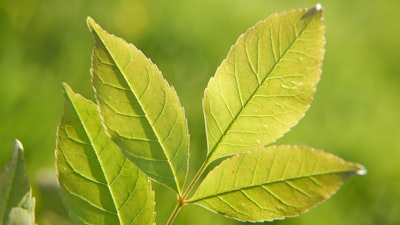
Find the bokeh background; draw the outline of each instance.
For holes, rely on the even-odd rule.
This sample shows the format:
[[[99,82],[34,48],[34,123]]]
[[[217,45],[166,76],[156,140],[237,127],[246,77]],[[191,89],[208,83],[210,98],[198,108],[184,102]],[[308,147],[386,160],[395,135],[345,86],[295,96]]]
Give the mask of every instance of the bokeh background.
[[[27,169],[37,200],[37,222],[42,225],[55,224],[71,224],[58,195],[54,167],[54,154],[57,125],[63,112],[62,82],[68,82],[76,91],[93,100],[89,73],[92,38],[86,27],[86,17],[91,16],[107,30],[133,43],[157,64],[170,84],[174,86],[185,108],[190,127],[192,155],[191,164],[194,171],[204,157],[205,149],[205,137],[201,101],[204,89],[217,67],[239,35],[258,21],[273,13],[295,8],[312,7],[317,1],[269,0],[112,0],[0,0],[0,165],[1,171],[11,154],[15,137],[24,143]],[[306,224],[345,225],[400,224],[400,60],[400,3],[395,0],[373,1],[329,1],[321,0],[325,12],[327,46],[322,78],[313,103],[305,118],[278,143],[308,145],[334,153],[347,160],[362,163],[368,170],[368,175],[361,177],[353,177],[330,199],[302,216],[279,221],[274,224]],[[188,206],[182,210],[175,224],[242,224],[211,213],[197,206]],[[163,224],[174,206],[175,196],[167,190],[158,195],[157,222]],[[156,191],[164,189],[155,183]]]

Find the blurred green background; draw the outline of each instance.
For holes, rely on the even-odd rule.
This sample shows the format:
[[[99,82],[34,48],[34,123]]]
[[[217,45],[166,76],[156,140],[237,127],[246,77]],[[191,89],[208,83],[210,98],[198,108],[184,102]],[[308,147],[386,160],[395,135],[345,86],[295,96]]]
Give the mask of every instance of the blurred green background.
[[[93,100],[89,73],[92,38],[86,27],[86,17],[91,16],[107,30],[133,43],[157,64],[170,84],[175,87],[186,110],[191,134],[192,170],[197,168],[205,153],[205,139],[201,100],[207,82],[238,36],[255,23],[273,13],[295,8],[312,7],[317,1],[265,0],[152,0],[148,1],[142,0],[0,0],[0,169],[7,162],[12,152],[14,138],[20,139],[24,144],[27,169],[37,200],[37,221],[39,225],[54,224],[71,224],[58,196],[54,168],[54,154],[57,125],[63,112],[62,82],[68,82],[76,91]],[[334,197],[299,217],[276,222],[275,224],[340,224],[345,225],[400,224],[400,63],[400,3],[395,0],[373,1],[321,1],[325,11],[327,45],[322,78],[312,106],[305,118],[278,143],[308,145],[334,153],[347,160],[362,163],[368,170],[367,176],[351,178]],[[188,206],[181,211],[175,224],[242,224],[211,213],[197,206]],[[157,223],[162,225],[174,206],[175,196],[167,190],[157,196]],[[155,183],[156,191],[164,189]]]

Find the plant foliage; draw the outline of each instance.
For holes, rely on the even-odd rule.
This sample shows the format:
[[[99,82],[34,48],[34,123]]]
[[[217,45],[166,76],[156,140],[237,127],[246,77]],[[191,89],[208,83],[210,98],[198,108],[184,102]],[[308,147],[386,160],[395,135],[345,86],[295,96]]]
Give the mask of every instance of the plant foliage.
[[[62,193],[71,216],[77,224],[135,224],[139,225],[152,224],[154,220],[153,208],[154,204],[154,198],[149,181],[147,176],[142,172],[122,154],[117,146],[106,135],[101,123],[95,104],[79,95],[74,93],[68,85],[64,85],[65,89],[65,111],[58,129],[58,134],[56,155],[58,176]]]
[[[157,67],[136,48],[123,40],[107,33],[89,17],[88,25],[94,37],[95,47],[92,56],[92,80],[100,112],[105,126],[113,141],[118,144],[127,157],[134,162],[153,179],[181,193],[186,177],[188,165],[189,137],[187,124],[183,109],[175,92],[164,79]]]
[[[273,15],[251,28],[239,38],[226,57],[209,83],[205,92],[203,105],[204,109],[208,144],[208,157],[210,161],[255,149],[260,146],[270,144],[285,133],[301,119],[311,102],[321,71],[321,64],[323,56],[324,36],[324,28],[322,18],[322,11],[314,8],[309,10],[299,10]]]
[[[357,173],[360,167],[327,153],[307,147],[289,146],[273,146],[269,147],[263,147],[254,151],[234,156],[224,161],[220,165],[207,175],[192,198],[189,202],[201,205],[211,210],[241,221],[261,222],[267,220],[281,219],[288,216],[296,216],[332,195],[346,178]]]
[[[321,6],[309,9],[295,10],[270,16],[245,32],[232,47],[206,88],[203,101],[207,140],[207,157],[196,176],[185,186],[189,165],[189,131],[183,108],[175,91],[166,81],[156,66],[140,51],[133,45],[105,31],[92,19],[88,17],[88,26],[94,38],[95,46],[92,55],[92,80],[97,104],[82,97],[65,84],[65,111],[58,128],[57,136],[56,163],[61,192],[71,216],[77,224],[155,224],[155,202],[150,180],[156,181],[174,190],[179,198],[167,224],[172,224],[180,209],[187,204],[197,204],[219,214],[241,221],[262,222],[298,215],[330,197],[348,177],[367,172],[361,165],[345,161],[333,155],[313,148],[287,145],[269,145],[289,130],[302,118],[309,107],[319,79],[324,50],[324,29]],[[22,144],[16,140],[13,154],[0,177],[0,224],[35,224],[34,209],[35,203],[25,169]],[[207,168],[216,160],[220,163],[208,172]]]
[[[25,172],[25,164],[23,156],[23,145],[17,140],[15,141],[14,150],[12,156],[4,170],[0,175],[0,224],[9,225],[35,225],[35,219],[34,210],[35,206],[35,200],[32,196],[32,190]]]
[[[324,49],[324,27],[321,6],[312,8],[296,10],[275,14],[260,22],[240,36],[209,82],[204,94],[203,104],[207,141],[207,157],[196,176],[185,186],[189,165],[189,132],[183,108],[175,91],[166,81],[156,66],[135,46],[105,31],[93,19],[87,18],[88,26],[94,38],[94,49],[92,55],[92,83],[97,103],[93,103],[74,93],[68,85],[64,85],[65,93],[65,112],[58,129],[57,142],[57,169],[63,197],[71,215],[78,224],[152,224],[155,216],[153,195],[149,179],[160,183],[176,192],[178,200],[167,224],[172,224],[180,209],[187,204],[197,204],[217,213],[237,220],[254,222],[269,221],[298,215],[330,197],[349,176],[366,172],[361,165],[345,161],[333,155],[307,147],[291,146],[268,146],[287,132],[302,118],[310,105],[320,76]]]

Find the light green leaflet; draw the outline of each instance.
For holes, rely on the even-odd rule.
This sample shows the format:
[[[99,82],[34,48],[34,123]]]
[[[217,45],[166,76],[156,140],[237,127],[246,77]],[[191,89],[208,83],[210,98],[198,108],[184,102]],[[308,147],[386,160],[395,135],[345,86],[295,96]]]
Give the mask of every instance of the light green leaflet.
[[[214,77],[210,81],[204,95],[203,105],[205,116],[208,145],[208,163],[220,158],[255,149],[273,142],[284,134],[301,119],[311,103],[315,88],[320,76],[324,42],[324,30],[321,7],[316,7],[308,10],[295,10],[279,14],[274,14],[250,29],[240,37],[218,69]]]
[[[189,203],[194,203],[231,218],[243,221],[250,221],[254,222],[269,221],[286,217],[296,216],[331,196],[348,177],[352,175],[365,173],[364,168],[357,164],[347,162],[333,155],[306,147],[286,146],[274,146],[263,148],[236,156],[226,160],[209,173],[201,184]]]
[[[101,225],[118,224],[151,225],[154,221],[154,195],[151,189],[148,177],[142,172],[122,154],[117,145],[112,142],[106,134],[102,126],[96,105],[79,95],[74,93],[70,87],[65,84],[65,111],[58,128],[56,158],[58,177],[63,197],[71,216],[77,224],[92,224]]]
[[[5,225],[35,225],[35,214],[34,216],[35,201],[33,197],[29,181],[25,173],[25,164],[23,156],[23,148],[21,143],[16,139],[13,155],[0,176],[0,224]]]
[[[113,141],[119,145],[125,155],[153,179],[171,188],[181,194],[187,174],[189,153],[189,137],[187,123],[183,109],[174,90],[163,77],[157,67],[134,46],[117,37],[109,34],[105,31],[89,17],[88,25],[95,39],[95,45],[92,57],[92,80],[102,119]]]

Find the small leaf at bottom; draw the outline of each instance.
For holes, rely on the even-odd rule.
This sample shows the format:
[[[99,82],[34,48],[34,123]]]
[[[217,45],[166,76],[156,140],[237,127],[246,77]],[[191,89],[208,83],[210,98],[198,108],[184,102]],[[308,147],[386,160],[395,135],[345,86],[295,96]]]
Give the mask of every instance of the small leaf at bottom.
[[[25,164],[23,156],[23,148],[21,143],[17,140],[15,142],[14,152],[9,162],[0,176],[0,224],[9,225],[31,225],[35,224],[34,210],[35,204],[28,178],[25,173]]]

